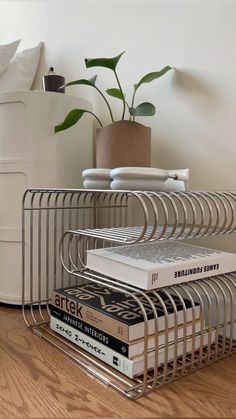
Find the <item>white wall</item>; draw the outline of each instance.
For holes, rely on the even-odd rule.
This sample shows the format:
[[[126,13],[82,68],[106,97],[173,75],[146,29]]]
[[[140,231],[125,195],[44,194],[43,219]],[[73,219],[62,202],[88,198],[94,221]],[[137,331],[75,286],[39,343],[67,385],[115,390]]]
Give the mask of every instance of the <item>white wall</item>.
[[[99,83],[102,88],[115,87],[115,80],[108,70],[86,69],[83,61],[84,57],[107,56],[114,56],[124,50],[126,51],[119,64],[118,70],[128,99],[132,91],[132,84],[147,72],[157,70],[168,64],[176,67],[175,72],[169,73],[161,79],[140,88],[138,99],[152,101],[158,109],[156,117],[139,120],[152,127],[152,165],[164,168],[176,168],[189,167],[191,172],[191,189],[236,189],[234,172],[236,159],[236,54],[235,50],[236,28],[236,0],[158,0],[154,1],[104,0],[56,0],[32,1],[0,1],[0,35],[1,44],[22,37],[21,48],[29,47],[42,40],[46,43],[35,84],[35,88],[41,88],[41,77],[46,69],[51,65],[68,80],[91,76],[95,73],[99,74]],[[76,87],[66,91],[92,101],[95,109],[105,122],[109,121],[108,115],[96,93],[88,87]],[[121,113],[120,102],[110,99],[117,108],[117,116]]]

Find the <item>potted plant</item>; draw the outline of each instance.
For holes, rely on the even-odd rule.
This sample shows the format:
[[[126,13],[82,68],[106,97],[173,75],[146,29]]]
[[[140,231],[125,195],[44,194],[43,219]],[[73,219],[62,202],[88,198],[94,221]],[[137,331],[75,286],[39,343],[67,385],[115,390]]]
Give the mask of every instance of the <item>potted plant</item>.
[[[107,89],[106,94],[122,102],[122,111],[121,118],[115,122],[111,107],[106,97],[96,84],[97,79],[96,75],[89,79],[80,79],[66,83],[64,87],[68,87],[74,85],[84,85],[92,87],[96,89],[102,97],[106,104],[112,123],[104,127],[99,117],[89,110],[83,109],[74,109],[69,112],[64,121],[55,127],[55,133],[69,128],[78,122],[86,112],[91,114],[97,121],[100,126],[97,130],[96,143],[96,167],[110,168],[124,166],[150,166],[151,158],[151,129],[137,122],[135,117],[150,116],[156,115],[156,108],[152,103],[146,102],[136,105],[136,94],[138,90],[143,84],[148,83],[162,76],[172,69],[173,67],[167,66],[156,72],[150,72],[140,79],[138,83],[134,84],[132,97],[130,105],[128,103],[117,73],[117,65],[124,52],[117,56],[110,58],[103,58],[85,59],[85,64],[87,68],[98,67],[103,67],[111,70],[114,74],[117,83],[117,87]]]

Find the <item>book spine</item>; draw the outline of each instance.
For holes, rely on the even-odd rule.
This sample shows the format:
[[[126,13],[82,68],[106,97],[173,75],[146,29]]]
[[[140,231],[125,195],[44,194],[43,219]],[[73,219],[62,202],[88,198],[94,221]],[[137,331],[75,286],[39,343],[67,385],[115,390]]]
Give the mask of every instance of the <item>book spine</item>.
[[[100,343],[105,345],[129,359],[135,357],[142,355],[144,350],[144,340],[134,341],[134,343],[127,344],[127,343],[115,338],[101,330],[94,327],[90,325],[60,309],[52,305],[50,309],[52,316],[66,324],[73,327],[77,330],[91,337]],[[158,341],[159,346],[163,345],[168,344],[175,339],[174,330],[173,328],[168,330],[168,340],[165,338],[165,331],[159,332],[159,336]],[[193,323],[191,322],[183,326],[178,326],[178,339],[182,338],[184,334],[184,327],[186,327],[186,331],[188,336],[192,334],[193,330]],[[154,349],[156,342],[155,336],[151,335],[148,340],[148,349],[150,350]],[[195,321],[195,333],[199,332],[201,327],[200,321]]]
[[[129,326],[126,324],[107,315],[102,313],[90,306],[88,306],[82,302],[76,300],[57,291],[53,291],[51,303],[55,306],[64,310],[69,314],[74,316],[93,326],[98,328],[111,335],[125,342],[129,342]],[[66,300],[66,304],[62,306],[57,304],[58,296],[61,297],[61,300]]]
[[[84,350],[95,356],[95,357],[124,374],[130,378],[133,378],[134,374],[134,362],[114,351],[108,347],[104,345],[99,343],[95,340],[77,330],[52,316],[50,318],[50,328],[54,331],[70,341]]]
[[[51,329],[84,350],[125,375],[130,378],[134,378],[135,375],[143,373],[145,366],[144,357],[140,357],[135,360],[131,360],[123,356],[104,345],[98,343],[98,342],[61,321],[51,316],[50,321],[50,325]],[[185,350],[182,342],[176,342],[168,346],[168,353],[162,350],[158,350],[158,365],[161,365],[165,362],[171,361],[176,355],[181,357],[184,348],[185,354],[190,353],[199,349],[201,343],[205,346],[214,343],[215,339],[215,331],[209,332],[207,331],[200,335],[189,336],[186,343]],[[147,359],[147,368],[153,368],[155,364],[155,358],[152,352]],[[201,342],[201,337],[204,340]]]
[[[128,358],[130,357],[129,350],[129,346],[127,343],[120,340],[106,333],[102,330],[98,329],[79,319],[56,307],[52,305],[51,308],[51,315],[57,319],[63,321],[67,325],[71,326],[88,336],[92,337],[96,341],[105,345]]]
[[[147,285],[147,289],[155,289],[158,285],[158,287],[162,287],[191,281],[210,277],[214,275],[218,275],[233,271],[235,270],[236,262],[235,255],[225,253],[221,253],[214,256],[207,257],[200,260],[196,260],[179,262],[179,266],[167,266],[162,268],[157,271],[148,272]]]

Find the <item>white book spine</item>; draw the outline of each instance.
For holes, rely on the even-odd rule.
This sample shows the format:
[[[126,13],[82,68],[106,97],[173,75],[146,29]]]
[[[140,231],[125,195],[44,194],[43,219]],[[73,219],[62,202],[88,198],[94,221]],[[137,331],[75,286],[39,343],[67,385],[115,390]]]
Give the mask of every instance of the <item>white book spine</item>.
[[[134,376],[134,361],[130,360],[117,352],[91,338],[85,334],[80,332],[74,328],[68,325],[52,316],[50,318],[50,328],[54,331],[70,341],[114,368],[132,379]]]
[[[153,289],[170,285],[177,284],[194,280],[201,279],[216,275],[220,275],[225,273],[234,271],[236,268],[236,255],[232,254],[222,253],[204,260],[192,260],[189,264],[189,261],[185,261],[177,267],[173,266],[164,267],[157,271],[148,272],[147,281],[147,289]]]

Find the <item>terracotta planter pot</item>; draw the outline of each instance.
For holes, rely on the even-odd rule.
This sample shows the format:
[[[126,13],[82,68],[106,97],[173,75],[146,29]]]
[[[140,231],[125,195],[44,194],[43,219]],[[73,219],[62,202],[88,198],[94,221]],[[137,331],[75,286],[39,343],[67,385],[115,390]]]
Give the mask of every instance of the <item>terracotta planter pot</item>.
[[[102,128],[98,128],[96,138],[96,167],[101,168],[111,168],[127,166],[137,167],[142,166],[151,166],[151,129],[137,122],[125,121],[119,121]]]

